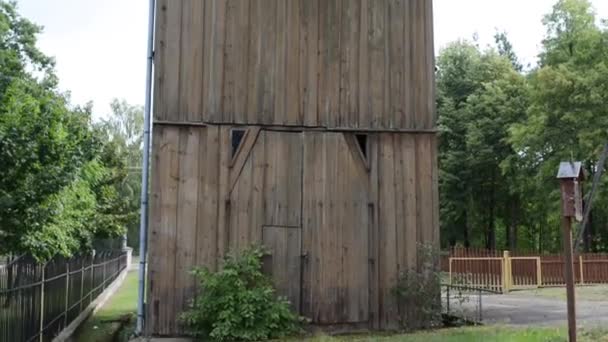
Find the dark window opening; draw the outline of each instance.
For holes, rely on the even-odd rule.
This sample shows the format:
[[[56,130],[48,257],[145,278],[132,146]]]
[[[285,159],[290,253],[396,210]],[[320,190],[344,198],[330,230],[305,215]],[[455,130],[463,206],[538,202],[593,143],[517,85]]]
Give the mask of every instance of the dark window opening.
[[[363,157],[367,158],[368,157],[367,154],[368,154],[367,150],[368,136],[365,134],[356,134],[356,139],[361,152],[363,156]]]
[[[242,141],[246,131],[243,129],[233,129],[231,132],[231,137],[232,157],[234,157]]]

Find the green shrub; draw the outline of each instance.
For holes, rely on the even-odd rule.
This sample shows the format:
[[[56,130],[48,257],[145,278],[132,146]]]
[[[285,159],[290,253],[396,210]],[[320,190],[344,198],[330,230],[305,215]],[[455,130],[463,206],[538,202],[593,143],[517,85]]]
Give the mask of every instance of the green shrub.
[[[282,337],[298,332],[300,327],[300,318],[290,310],[290,304],[286,299],[277,297],[269,277],[262,273],[262,257],[267,254],[265,250],[255,246],[239,254],[230,254],[224,261],[223,267],[220,271],[212,272],[205,268],[197,269],[193,272],[200,283],[200,294],[191,302],[190,309],[182,315],[182,322],[190,329],[190,333],[196,337],[218,341],[257,341]]]
[[[393,289],[393,293],[396,297],[399,309],[399,315],[401,328],[407,331],[421,329],[438,327],[442,324],[441,289],[441,273],[438,267],[438,254],[433,247],[425,245],[418,245],[418,267],[407,269],[401,272],[396,285]]]

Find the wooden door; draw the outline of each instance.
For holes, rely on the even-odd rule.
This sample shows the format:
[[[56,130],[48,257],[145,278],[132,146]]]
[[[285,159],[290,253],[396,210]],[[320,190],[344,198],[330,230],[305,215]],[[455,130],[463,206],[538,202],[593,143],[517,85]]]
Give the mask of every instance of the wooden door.
[[[229,250],[241,250],[255,244],[263,244],[269,249],[270,255],[265,261],[266,271],[271,274],[278,294],[287,298],[292,303],[294,310],[300,312],[301,270],[301,232],[302,188],[302,134],[297,132],[284,132],[250,129],[241,142],[232,164],[231,177],[234,185],[231,190],[229,204],[229,227],[228,232]]]
[[[365,157],[356,144],[348,143],[343,133],[307,132],[304,136],[303,215],[302,238],[303,252],[306,257],[303,272],[303,289],[302,312],[316,324],[354,323],[367,322],[369,318],[369,232],[370,222],[369,197],[369,171],[365,161]]]
[[[291,303],[293,308],[296,312],[300,312],[301,307],[300,303],[301,287],[301,229],[297,227],[273,226],[264,226],[262,233],[263,245],[270,250],[270,254],[264,259],[264,272],[272,277],[273,282],[278,294],[288,299]]]

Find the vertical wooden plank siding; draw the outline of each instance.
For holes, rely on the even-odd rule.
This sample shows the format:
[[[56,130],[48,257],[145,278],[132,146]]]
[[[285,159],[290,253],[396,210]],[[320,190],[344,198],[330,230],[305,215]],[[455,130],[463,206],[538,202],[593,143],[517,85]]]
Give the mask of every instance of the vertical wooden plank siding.
[[[300,11],[299,13],[300,17],[301,29],[299,50],[300,60],[300,68],[299,72],[300,76],[300,101],[302,104],[301,112],[299,116],[304,126],[317,126],[319,121],[317,113],[318,83],[319,71],[318,73],[319,30],[319,4],[321,0],[299,1]]]
[[[177,223],[177,215],[179,183],[179,158],[178,154],[179,144],[179,128],[168,127],[156,132],[156,137],[159,142],[157,152],[154,159],[156,173],[152,178],[156,180],[152,195],[152,208],[156,209],[152,214],[152,223],[150,234],[150,250],[154,251],[150,257],[151,265],[150,286],[150,296],[149,301],[151,309],[151,316],[156,318],[154,331],[159,334],[170,334],[176,332],[175,317],[176,302],[175,289],[175,275],[177,234],[178,230]]]
[[[436,124],[432,14],[432,0],[158,0],[155,40],[154,115],[147,329],[153,335],[177,335],[185,333],[176,318],[196,292],[196,285],[187,272],[196,265],[218,270],[226,253],[262,243],[273,251],[269,267],[279,292],[289,296],[296,310],[316,324],[329,325],[367,326],[373,329],[397,329],[399,320],[415,313],[415,309],[399,304],[392,293],[400,272],[421,266],[417,244],[439,244],[439,215]],[[250,131],[234,157],[231,131],[237,126]],[[499,272],[493,264],[481,265],[493,273]],[[366,141],[357,140],[357,135],[366,133]]]
[[[379,179],[379,225],[378,229],[379,241],[379,256],[378,265],[380,278],[379,299],[380,321],[381,326],[385,328],[396,328],[397,306],[393,296],[391,290],[396,284],[398,272],[397,265],[397,231],[395,211],[395,176],[394,157],[395,151],[393,134],[380,134]]]
[[[369,318],[369,273],[365,271],[369,261],[369,250],[366,238],[369,234],[370,224],[367,207],[369,199],[369,177],[363,164],[349,152],[342,133],[307,133],[304,137],[304,195],[303,210],[303,251],[308,253],[310,259],[306,265],[304,276],[303,290],[306,297],[303,303],[303,313],[318,323],[329,324],[367,322]]]
[[[223,121],[230,122],[243,123],[247,122],[246,114],[247,110],[248,62],[248,57],[250,45],[250,11],[251,1],[233,0],[228,0],[226,14],[226,21],[225,69],[223,87],[224,87],[223,96]]]
[[[167,20],[167,11],[166,9],[168,0],[156,0],[155,36],[154,44],[155,46],[154,59],[154,81],[153,96],[154,100],[153,115],[154,120],[164,120],[171,119],[166,116],[166,111],[164,107],[170,100],[167,96],[165,81],[165,75],[164,66],[166,63],[166,48],[165,44],[168,21]]]
[[[358,68],[358,106],[356,114],[349,120],[353,127],[366,127],[369,119],[373,116],[372,112],[370,94],[370,52],[369,36],[370,26],[369,10],[370,4],[373,0],[361,0],[359,23],[360,29],[359,33],[358,52],[359,56],[357,68]]]
[[[191,0],[184,0],[182,8],[181,36],[180,34],[181,46],[180,61],[178,65],[180,67],[179,82],[180,99],[179,104],[179,120],[184,121],[198,121],[202,116],[202,96],[200,96],[200,92],[203,87],[203,78],[204,24],[204,13],[205,1]]]
[[[432,0],[252,0],[248,1],[232,0],[162,0],[159,4],[156,38],[155,116],[158,120],[215,123],[263,124],[341,128],[433,128],[435,123],[434,94],[434,64],[432,36]]]
[[[175,309],[177,314],[185,310],[189,301],[194,295],[195,282],[190,272],[195,265],[196,256],[197,210],[198,205],[199,169],[200,127],[182,127],[179,133],[178,167],[179,171],[179,186],[177,208],[177,226],[175,270]]]
[[[374,128],[383,127],[383,119],[387,111],[386,100],[389,96],[387,86],[388,79],[386,54],[388,37],[386,29],[387,1],[371,1],[368,12],[370,29],[369,28],[370,77],[369,75],[370,92],[368,95],[371,105],[371,111],[367,117],[365,122],[360,122],[360,126]]]
[[[220,150],[219,146],[220,140],[220,131],[218,127],[209,126],[211,127],[202,128],[200,134],[199,163],[198,167],[199,173],[199,181],[198,210],[196,232],[196,266],[206,266],[213,270],[217,269],[218,263],[218,209],[220,205],[219,182],[219,172]]]
[[[402,127],[406,124],[404,121],[407,112],[405,108],[407,91],[405,81],[405,68],[407,64],[404,63],[405,53],[407,45],[400,42],[404,39],[405,25],[407,23],[405,7],[407,0],[390,0],[388,6],[388,21],[390,25],[388,29],[388,44],[389,48],[388,59],[388,96],[390,105],[386,113],[389,117],[385,118],[384,124],[390,127]]]
[[[275,113],[275,122],[282,122],[282,124],[302,125],[303,121],[300,98],[300,84],[301,80],[300,69],[301,62],[300,51],[301,30],[300,1],[286,1],[286,52],[285,75],[285,108],[283,113]]]
[[[339,92],[340,68],[341,64],[340,55],[340,47],[341,41],[340,32],[342,0],[320,0],[319,17],[319,36],[324,38],[319,40],[319,82],[318,113],[319,121],[317,124],[321,123],[335,127],[338,123],[339,109]]]
[[[416,193],[418,205],[418,215],[417,219],[420,227],[420,243],[425,244],[430,244],[434,242],[433,237],[435,229],[433,215],[435,208],[433,201],[435,191],[431,191],[433,182],[432,159],[429,157],[433,155],[431,148],[431,135],[419,135],[416,137],[417,151],[416,160],[417,172],[416,176],[417,180],[417,188]]]
[[[292,309],[299,313],[300,310],[300,293],[301,289],[300,284],[296,280],[300,278],[301,274],[301,266],[300,262],[301,248],[301,229],[292,227],[263,226],[262,239],[263,245],[270,250],[270,263],[268,272],[272,277],[276,289],[278,294],[287,298],[292,303]]]
[[[146,310],[146,315],[147,319],[146,330],[147,334],[156,334],[160,329],[159,303],[159,292],[161,287],[159,280],[162,275],[161,262],[162,264],[162,251],[158,250],[164,241],[164,237],[159,236],[163,214],[161,211],[162,188],[165,184],[160,182],[163,180],[161,172],[158,168],[162,158],[164,161],[166,152],[160,149],[164,133],[163,127],[157,127],[153,132],[152,150],[151,159],[151,189],[149,199],[150,201],[148,242],[149,246],[148,265],[148,275],[146,289],[148,294]]]
[[[340,71],[339,100],[339,114],[337,118],[336,126],[345,127],[354,127],[356,122],[358,122],[359,92],[359,47],[361,8],[361,1],[358,0],[352,1],[345,0],[342,4],[342,16],[343,20],[340,23],[340,60],[341,64]]]

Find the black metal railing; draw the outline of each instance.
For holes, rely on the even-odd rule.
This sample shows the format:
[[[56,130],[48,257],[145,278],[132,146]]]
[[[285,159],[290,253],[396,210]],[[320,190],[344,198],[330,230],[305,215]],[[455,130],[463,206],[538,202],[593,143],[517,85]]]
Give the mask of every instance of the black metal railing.
[[[461,321],[460,324],[482,324],[484,319],[483,310],[483,296],[500,294],[498,292],[482,288],[463,285],[447,284],[442,284],[442,307],[443,313]]]
[[[82,256],[69,259],[57,257],[44,264],[37,263],[33,258],[25,256],[11,261],[0,267],[0,342],[10,342],[51,341],[112,283],[127,266],[127,251],[106,251],[87,256]]]

